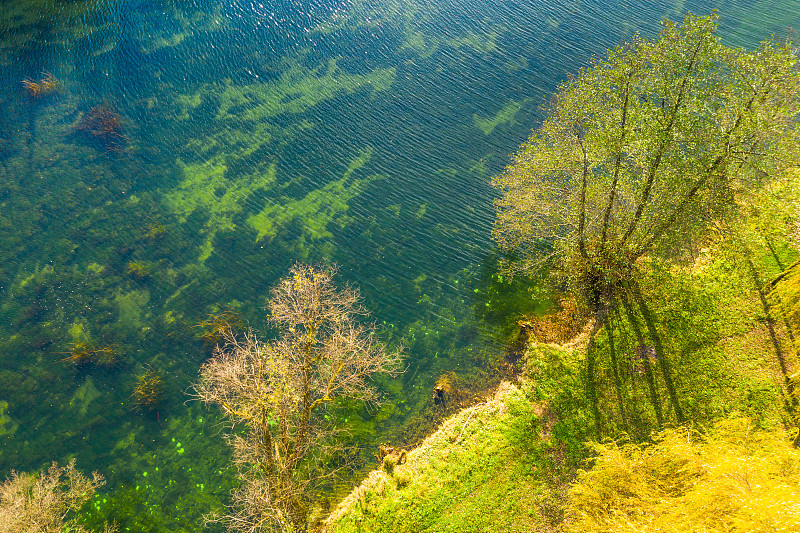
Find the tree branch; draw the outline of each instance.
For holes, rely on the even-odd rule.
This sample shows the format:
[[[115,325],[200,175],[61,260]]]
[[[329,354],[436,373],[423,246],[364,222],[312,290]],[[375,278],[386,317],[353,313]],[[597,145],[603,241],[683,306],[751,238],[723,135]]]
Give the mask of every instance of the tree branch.
[[[615,200],[616,191],[621,165],[624,147],[624,143],[627,130],[627,119],[631,78],[634,71],[628,72],[628,80],[625,87],[624,98],[620,127],[621,130],[619,144],[616,153],[613,176],[603,220],[600,248],[601,254],[604,249],[607,237],[610,219]]]
[[[620,243],[620,247],[624,246],[625,242],[631,237],[639,223],[645,208],[651,197],[652,188],[655,182],[656,175],[662,159],[667,147],[671,142],[672,138],[672,130],[676,122],[679,110],[684,98],[689,78],[705,39],[700,38],[691,57],[677,97],[668,123],[662,135],[662,139],[653,162],[650,166],[640,202],[637,206],[634,216]]]

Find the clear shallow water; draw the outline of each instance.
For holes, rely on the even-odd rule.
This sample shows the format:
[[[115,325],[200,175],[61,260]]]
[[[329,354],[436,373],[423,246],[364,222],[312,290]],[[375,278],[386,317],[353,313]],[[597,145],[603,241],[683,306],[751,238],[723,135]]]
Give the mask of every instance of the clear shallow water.
[[[223,503],[232,481],[215,412],[189,402],[185,393],[210,349],[199,338],[208,315],[232,308],[255,327],[263,326],[263,308],[269,287],[296,261],[335,261],[343,279],[358,285],[390,344],[406,339],[409,369],[398,381],[381,383],[388,402],[380,411],[354,410],[344,414],[366,457],[378,441],[408,439],[432,407],[430,388],[441,373],[454,370],[466,380],[485,380],[502,357],[509,323],[543,305],[543,295],[522,284],[511,286],[493,277],[492,198],[488,182],[535,125],[560,80],[635,31],[653,37],[663,17],[720,9],[720,33],[727,42],[751,47],[774,31],[783,36],[800,22],[800,9],[795,2],[398,2],[202,2],[167,5],[155,2],[12,2],[0,3],[0,413],[0,476],[75,456],[83,470],[98,469],[109,479],[108,489],[96,503],[95,519],[112,518],[133,530],[193,530],[201,514]],[[137,380],[150,367],[165,379],[166,398],[157,411],[142,413],[130,398]],[[120,113],[122,129],[112,139],[92,137],[81,130],[82,120],[99,104]],[[113,346],[117,364],[77,367],[64,359],[71,345],[81,342],[94,347]],[[48,71],[62,83],[56,94],[35,100],[27,95],[20,80],[41,78]]]

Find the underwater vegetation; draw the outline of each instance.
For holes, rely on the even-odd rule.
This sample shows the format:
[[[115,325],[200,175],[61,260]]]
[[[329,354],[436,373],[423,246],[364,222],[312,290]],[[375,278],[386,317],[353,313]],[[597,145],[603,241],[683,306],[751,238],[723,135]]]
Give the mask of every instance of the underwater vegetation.
[[[40,80],[33,80],[25,77],[21,82],[26,93],[32,98],[40,98],[54,94],[61,88],[61,84],[59,80],[49,72],[45,72]]]
[[[218,314],[209,314],[207,319],[196,325],[195,327],[200,329],[198,336],[206,345],[212,347],[217,345],[225,339],[227,334],[240,332],[245,329],[245,323],[243,319],[239,314],[232,310],[228,309]]]
[[[137,406],[144,411],[151,411],[157,408],[163,402],[165,395],[165,388],[163,378],[150,367],[147,372],[139,376],[131,396]]]
[[[66,352],[61,352],[68,356],[60,360],[60,362],[71,362],[78,366],[84,366],[90,364],[95,364],[102,367],[110,367],[115,365],[121,361],[116,350],[110,345],[95,347],[81,341],[70,344]]]
[[[7,401],[0,401],[0,437],[7,435],[12,435],[19,428],[19,424],[8,415],[5,413],[9,405]]]
[[[153,273],[152,268],[150,264],[146,262],[136,261],[132,261],[128,263],[126,268],[126,272],[133,277],[138,280],[145,280],[151,278]]]
[[[146,240],[153,241],[157,240],[163,237],[166,233],[167,229],[165,225],[161,223],[157,222],[153,222],[148,224],[146,228],[147,230],[143,236]]]
[[[473,121],[476,127],[482,131],[486,136],[491,135],[496,128],[504,124],[515,124],[515,118],[517,114],[530,99],[521,102],[511,101],[507,104],[492,117],[483,118],[476,114],[473,115]]]
[[[457,377],[456,373],[451,371],[452,372],[446,372],[440,376],[437,380],[433,390],[433,396],[434,404],[445,406],[451,401],[458,402],[462,395],[460,390],[456,385]]]
[[[83,116],[75,127],[75,131],[83,134],[88,138],[104,148],[106,152],[121,152],[127,139],[122,133],[122,122],[120,113],[108,104],[101,104],[91,108],[88,113]]]

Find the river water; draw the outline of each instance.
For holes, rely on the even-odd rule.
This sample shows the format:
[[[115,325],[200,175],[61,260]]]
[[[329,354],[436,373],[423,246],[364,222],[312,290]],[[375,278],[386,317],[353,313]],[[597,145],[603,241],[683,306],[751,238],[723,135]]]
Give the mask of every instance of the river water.
[[[403,377],[378,382],[386,403],[380,408],[351,407],[338,413],[360,447],[355,462],[365,468],[378,441],[412,442],[435,417],[431,390],[437,378],[449,372],[467,389],[498,378],[516,319],[547,307],[546,291],[530,280],[507,281],[495,272],[496,254],[491,237],[494,193],[488,183],[537,123],[559,83],[608,48],[637,33],[654,37],[663,19],[720,10],[720,34],[726,43],[751,47],[772,34],[792,37],[800,22],[800,3],[793,1],[470,1],[454,0],[184,1],[11,0],[0,3],[0,474],[76,457],[79,469],[102,471],[109,483],[93,503],[89,524],[112,518],[129,531],[196,531],[201,515],[223,505],[234,482],[217,412],[190,400],[190,386],[212,346],[201,337],[212,332],[214,315],[264,329],[267,291],[295,262],[336,263],[340,281],[358,285],[386,343],[405,346],[408,367]],[[160,379],[161,398],[152,408],[139,403],[133,390],[150,371]]]

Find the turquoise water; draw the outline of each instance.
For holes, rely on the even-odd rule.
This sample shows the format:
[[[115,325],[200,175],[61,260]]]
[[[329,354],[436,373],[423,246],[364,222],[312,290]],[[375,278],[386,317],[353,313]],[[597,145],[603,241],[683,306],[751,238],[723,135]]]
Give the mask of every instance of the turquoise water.
[[[493,192],[487,183],[536,124],[559,82],[608,48],[636,32],[653,37],[662,18],[721,10],[720,33],[727,42],[750,46],[774,33],[791,36],[800,22],[797,2],[665,2],[641,1],[487,2],[406,1],[338,2],[104,2],[98,1],[0,2],[0,460],[0,479],[11,469],[30,470],[75,456],[81,469],[102,471],[109,483],[95,503],[92,520],[113,519],[132,531],[193,531],[201,515],[223,504],[233,482],[216,412],[190,400],[187,392],[210,348],[201,338],[209,315],[232,311],[253,327],[263,328],[267,291],[295,261],[337,263],[341,280],[358,285],[387,343],[406,345],[408,368],[402,378],[379,383],[387,401],[381,409],[354,408],[341,412],[360,447],[356,464],[365,467],[378,441],[412,442],[435,413],[430,390],[441,373],[454,371],[469,385],[494,380],[515,320],[546,305],[544,292],[523,280],[510,284],[496,275],[491,233]],[[138,378],[151,370],[163,378],[164,397],[155,409],[141,409],[132,396]],[[76,346],[113,353],[115,360],[81,364],[66,360]],[[59,81],[52,95],[32,96],[21,80],[41,81],[47,72]],[[99,105],[120,118],[100,134],[88,119]]]

